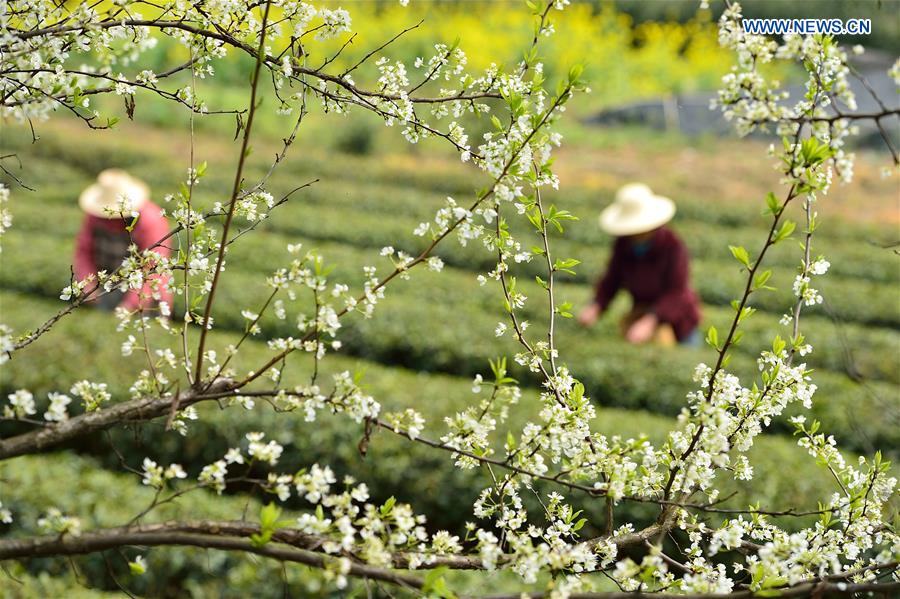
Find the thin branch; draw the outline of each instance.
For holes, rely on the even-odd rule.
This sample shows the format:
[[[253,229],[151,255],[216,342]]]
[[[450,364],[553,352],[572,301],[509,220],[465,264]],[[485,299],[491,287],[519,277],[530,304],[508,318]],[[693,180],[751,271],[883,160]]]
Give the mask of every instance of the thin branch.
[[[352,66],[345,70],[341,75],[342,79],[366,62],[375,54],[379,52],[408,32],[418,28],[424,23],[424,18],[416,24],[405,29],[395,35],[390,39],[378,47],[369,52],[365,56]],[[322,65],[322,67],[326,66],[330,60]],[[347,42],[352,41],[352,38]]]
[[[212,281],[205,307],[198,346],[194,379],[194,384],[199,385],[201,381],[206,339],[208,335],[211,312],[222,269],[229,231],[236,207],[242,179],[243,171],[248,152],[249,139],[257,107],[257,94],[263,53],[264,53],[270,2],[266,2],[260,30],[260,36],[256,62],[251,87],[250,103],[247,123],[245,127],[227,215],[224,224]]]

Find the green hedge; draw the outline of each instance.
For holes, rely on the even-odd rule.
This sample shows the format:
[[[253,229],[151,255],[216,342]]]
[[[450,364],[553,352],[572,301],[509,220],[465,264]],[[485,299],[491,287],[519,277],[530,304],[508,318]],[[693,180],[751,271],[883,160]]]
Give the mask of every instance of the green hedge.
[[[344,241],[355,245],[380,247],[389,243],[413,251],[419,245],[410,233],[420,221],[431,219],[436,209],[443,204],[445,194],[392,183],[362,183],[351,179],[326,179],[305,190],[277,212],[267,227],[285,234],[298,234],[324,240]],[[91,182],[86,173],[44,158],[31,158],[30,168],[53,173],[53,179],[37,183],[40,203],[15,203],[16,226],[30,230],[47,228],[45,203],[53,204],[56,232],[61,235],[70,233],[81,219],[74,201],[80,190]],[[832,265],[830,280],[836,277],[898,283],[900,276],[895,254],[871,244],[872,236],[845,237],[831,235],[842,230],[826,218],[816,236],[816,247],[823,249]],[[695,274],[703,275],[707,261],[733,264],[727,245],[744,245],[751,250],[759,246],[765,234],[766,221],[757,213],[753,218],[728,227],[712,227],[709,222],[680,215],[673,224],[696,259]],[[565,238],[552,240],[557,254],[576,257],[586,262],[575,277],[580,281],[591,280],[606,261],[609,240],[595,225],[600,205],[595,199],[586,206],[567,195],[556,200],[580,216],[582,221],[569,224]],[[490,269],[491,257],[476,247],[445,252],[448,263],[467,268]],[[787,267],[785,272],[793,273],[800,257],[795,243],[782,243],[769,250],[766,265]],[[172,189],[181,169],[169,164],[162,166],[154,164],[150,184],[155,184],[159,196]],[[200,205],[209,204],[228,192],[225,181],[208,180],[196,189],[196,200]],[[289,178],[276,171],[272,181],[273,193],[286,192],[297,184],[297,175],[291,174]],[[513,219],[512,227],[521,229],[521,219]],[[520,232],[529,240],[532,236],[528,230]]]
[[[872,282],[827,276],[819,282],[827,298],[825,306],[805,310],[805,325],[812,336],[818,339],[819,352],[813,359],[817,365],[833,369],[849,368],[846,350],[850,350],[860,376],[897,380],[900,376],[894,362],[884,357],[899,350],[895,333],[856,326],[853,322],[891,320],[878,311],[897,304],[889,288]],[[73,211],[57,211],[61,229],[59,239],[49,238],[38,229],[42,219],[32,210],[25,210],[25,223],[17,221],[17,227],[7,234],[7,243],[15,251],[26,244],[44,250],[38,255],[14,258],[14,263],[44,260],[39,270],[23,279],[12,269],[3,280],[11,287],[55,294],[69,276],[62,261],[52,262],[50,256],[71,255],[71,244],[79,222],[78,213]],[[287,243],[302,241],[309,247],[319,247],[331,261],[343,264],[341,275],[358,281],[361,265],[380,261],[373,248],[359,250],[326,240],[270,232],[243,238],[232,259],[235,269],[271,271]],[[699,262],[694,269],[712,271],[714,275],[702,277],[699,283],[705,298],[715,304],[706,306],[706,314],[713,322],[728,319],[730,308],[719,309],[715,305],[728,304],[742,284],[743,275],[732,262]],[[782,287],[781,293],[759,293],[754,301],[758,306],[782,313],[790,300],[787,293],[794,273],[788,269],[776,269],[774,284]],[[459,248],[451,241],[442,253],[446,261],[468,267],[474,262],[485,269],[491,268],[491,256],[481,248]],[[588,297],[587,285],[574,286],[560,285],[574,296]],[[390,242],[404,248],[404,242],[392,241],[390,227],[378,242],[370,242],[375,248]],[[541,273],[540,263],[536,261],[524,267],[520,277]],[[461,275],[452,285],[475,286],[471,276]],[[43,281],[54,269],[58,274],[53,283]],[[312,224],[326,228],[327,224],[321,219]],[[419,248],[413,241],[408,247],[411,252]],[[585,278],[564,276],[565,281]],[[830,319],[815,316],[824,312]],[[555,250],[558,255],[573,255]]]
[[[900,307],[890,283],[900,282],[895,256],[876,249],[871,249],[868,257],[859,253],[844,261],[843,255],[823,242],[829,261],[842,266],[816,283],[825,295],[835,316],[844,321],[900,328]],[[343,210],[311,208],[298,203],[298,210],[276,215],[266,228],[290,238],[299,236],[372,248],[389,245],[413,254],[421,249],[423,241],[410,235],[418,220],[376,213],[350,214]],[[747,276],[729,254],[728,244],[741,244],[743,238],[723,232],[704,242],[703,224],[692,223],[683,230],[675,226],[687,241],[694,256],[691,266],[693,283],[705,303],[727,305],[742,288]],[[791,285],[796,274],[800,252],[794,243],[785,243],[776,247],[772,260],[766,260],[765,265],[773,271],[772,281],[779,291],[758,295],[753,299],[754,305],[771,312],[783,313],[792,300]],[[595,234],[591,243],[564,238],[550,240],[554,256],[583,260],[572,280],[592,285],[604,269],[609,257],[609,241]],[[447,263],[461,268],[483,272],[493,269],[497,259],[477,243],[462,249],[452,242],[437,252]],[[522,277],[545,276],[545,269],[538,259],[518,267]],[[538,243],[538,239],[526,231],[520,231],[523,243]],[[742,232],[750,249],[754,245],[746,228]],[[765,235],[760,227],[756,236]]]
[[[453,469],[448,454],[420,446],[383,431],[374,435],[368,455],[363,459],[356,450],[363,428],[342,416],[321,415],[317,423],[305,423],[300,414],[275,413],[263,404],[248,412],[238,407],[222,410],[212,404],[200,406],[201,419],[192,423],[188,437],[162,433],[159,426],[144,426],[138,435],[130,431],[117,431],[113,440],[135,466],[148,454],[162,461],[179,461],[194,475],[202,465],[218,459],[248,431],[263,430],[287,446],[280,468],[291,470],[317,461],[332,465],[338,473],[350,473],[368,482],[375,497],[416,498],[415,506],[428,515],[433,526],[457,526],[472,517],[467,508],[486,480],[481,472]],[[27,348],[8,364],[2,392],[19,387],[29,388],[42,400],[48,391],[63,389],[80,378],[107,382],[115,397],[126,395],[128,379],[143,367],[140,357],[120,358],[118,344],[107,336],[115,323],[109,314],[81,310],[63,321],[41,342]],[[428,417],[427,435],[437,437],[444,428],[443,419],[473,402],[470,380],[441,375],[423,374],[335,355],[323,361],[324,375],[341,370],[363,371],[365,388],[389,411],[413,407]],[[812,476],[797,480],[784,463],[804,464],[805,456],[790,439],[765,434],[752,451],[758,477],[748,485],[741,485],[736,505],[743,505],[754,496],[769,504],[802,505],[832,488],[827,477]],[[655,443],[663,439],[675,420],[645,412],[601,406],[595,429],[609,435],[636,436],[644,432]],[[3,303],[12,323],[19,324],[38,313],[49,314],[53,304],[4,293]],[[508,429],[518,430],[523,423],[537,416],[535,392],[526,390],[522,402],[512,410]],[[78,441],[76,448],[96,454],[107,467],[116,468],[119,463],[102,439]],[[292,357],[284,383],[289,386],[304,381],[311,370],[308,356]],[[260,342],[246,343],[239,365],[248,369],[264,361],[269,352]],[[640,518],[653,518],[653,508],[623,504],[627,514]],[[213,333],[210,347],[220,347],[236,338],[233,334]],[[52,355],[53,368],[34,368],[36,364],[49,363]]]
[[[899,382],[900,375],[892,358],[900,349],[900,340],[894,332],[850,323],[838,324],[820,315],[823,309],[817,308],[804,313],[804,329],[816,348],[810,362],[818,368],[851,372],[854,376]],[[67,241],[35,231],[27,232],[18,227],[7,234],[6,243],[12,266],[0,274],[0,283],[9,288],[55,296],[68,280],[69,272],[65,262],[54,257],[71,255],[72,234]],[[329,263],[337,266],[336,277],[355,284],[361,282],[361,265],[387,263],[372,249],[359,249],[341,244],[273,234],[260,234],[243,237],[229,262],[236,273],[269,272],[282,262],[286,243],[301,241],[308,247],[319,248]],[[448,269],[438,277],[427,275],[427,287],[441,289],[440,295],[468,314],[474,304],[495,314],[500,301],[496,286],[480,289],[469,272]],[[746,324],[747,340],[746,351],[755,356],[761,343],[766,343],[780,328],[772,314],[760,314]],[[731,307],[708,305],[704,309],[705,322],[721,328],[731,322]],[[590,292],[588,285],[559,284],[559,297],[580,304],[588,300]],[[532,319],[545,318],[540,300],[532,300],[529,310]],[[521,283],[530,297],[542,298],[543,294],[534,283],[526,280]],[[711,283],[721,287],[723,296],[739,287],[739,279],[730,287],[720,280],[710,279]],[[831,296],[829,284],[838,282],[827,277],[822,280],[828,298],[828,309],[838,302]],[[405,285],[403,294],[416,302],[420,292]],[[850,286],[842,283],[833,289],[845,290]],[[859,292],[859,285],[869,285],[856,280],[855,293]],[[758,297],[776,297],[763,291]],[[738,275],[736,267],[729,266],[729,270]],[[486,257],[488,252],[481,250],[480,254]],[[784,312],[785,301],[778,313]]]
[[[342,329],[341,338],[348,352],[368,359],[419,369],[471,376],[483,370],[488,358],[518,350],[509,340],[498,343],[490,334],[502,314],[496,288],[480,288],[468,274],[449,271],[438,274],[419,271],[412,282],[400,281],[389,290],[387,300],[378,307],[377,317],[371,320],[353,319]],[[665,350],[649,347],[628,347],[615,337],[614,313],[604,323],[605,335],[580,330],[568,322],[561,324],[559,346],[573,371],[588,385],[595,397],[605,404],[677,414],[684,404],[685,393],[692,388],[688,375],[698,361],[711,359],[711,351]],[[897,446],[894,426],[880,416],[883,404],[896,393],[896,385],[873,382],[858,386],[839,373],[818,372],[817,378],[821,391],[813,413],[824,417],[848,449]],[[243,330],[245,323],[237,308],[261,306],[267,290],[259,287],[262,274],[280,264],[270,238],[248,236],[240,252],[235,252],[235,262],[253,273],[236,266],[223,277],[215,319],[220,327]],[[58,239],[12,231],[7,236],[7,248],[28,242],[29,252],[7,250],[22,266],[0,272],[0,283],[7,287],[53,295],[66,283],[62,264],[50,265],[45,257],[61,253]],[[337,264],[336,280],[359,281],[363,256],[378,259],[371,252],[361,254],[352,248],[330,244],[322,247],[329,264]],[[773,332],[762,314],[750,320],[760,333],[759,337],[749,328],[744,359],[736,361],[737,373],[756,377],[756,367],[748,357],[771,339],[760,335]],[[896,354],[882,350],[891,346],[889,337],[869,355],[887,371]],[[266,334],[271,336],[292,335],[290,322],[264,322]],[[585,289],[560,286],[559,297],[580,303],[585,299]],[[813,329],[806,331],[812,341],[826,353],[831,352],[832,359],[840,359],[842,349],[819,342]],[[534,299],[530,316],[538,327],[545,316],[539,314],[540,300]],[[522,291],[535,299],[541,296],[535,283],[522,282]],[[724,328],[728,314],[720,312],[716,324]],[[862,431],[859,422],[873,422]]]
[[[419,272],[414,280],[398,283],[378,307],[374,319],[351,319],[339,335],[347,351],[368,359],[420,369],[472,376],[482,371],[488,358],[519,350],[508,336],[498,342],[490,333],[502,315],[496,289],[485,289],[453,279],[450,271],[438,274]],[[569,321],[560,324],[558,342],[563,358],[602,404],[677,414],[684,404],[685,393],[694,387],[688,378],[696,362],[712,360],[712,351],[629,346],[616,337],[613,313],[604,323],[607,335],[582,330]],[[896,445],[900,439],[890,423],[878,420],[885,402],[896,393],[896,385],[874,382],[859,386],[841,374],[818,371],[817,379],[821,392],[812,412],[823,417],[848,447],[867,448],[869,442],[886,449]],[[243,327],[241,317],[230,306],[255,306],[263,300],[253,288],[254,275],[232,272],[232,281],[222,287],[222,309],[214,312],[219,325],[227,327]],[[759,375],[755,364],[746,354],[734,362],[735,371],[750,378]],[[280,321],[264,321],[264,332],[270,336],[291,335],[291,325]],[[522,291],[534,298],[540,297],[535,285],[522,284]],[[746,346],[754,350],[771,339],[747,339]],[[533,313],[529,315],[537,328],[543,320],[543,316]],[[859,431],[859,422],[868,423],[865,432]],[[561,289],[560,298],[573,297]],[[537,299],[532,309],[539,309]]]
[[[339,243],[379,249],[387,244],[414,254],[422,248],[422,240],[410,235],[420,219],[374,212],[350,213],[348,209],[323,206],[311,207],[301,201],[284,207],[262,228],[273,235],[255,235],[253,241],[245,241],[233,258],[238,264],[256,265],[260,260],[244,261],[247,245],[267,256],[283,251],[284,246],[299,236],[311,240]],[[833,250],[828,244],[828,260],[844,267],[816,282],[828,301],[828,312],[841,321],[900,328],[900,306],[890,282],[900,282],[895,255],[869,248],[869,260],[859,249],[845,262],[840,247]],[[746,242],[751,250],[755,243],[748,228],[740,229],[734,237],[727,231],[710,235],[703,232],[705,225],[690,221],[682,232],[696,258],[692,262],[692,279],[704,303],[727,306],[744,284],[745,276],[728,252],[728,244]],[[552,240],[553,254],[559,257],[576,257],[584,262],[571,280],[591,284],[602,271],[608,259],[608,240],[602,239],[596,227],[574,226],[566,238]],[[751,300],[758,308],[781,314],[792,301],[791,284],[795,275],[799,251],[793,243],[785,242],[773,249],[772,280],[779,291],[759,294]],[[481,272],[491,270],[496,260],[477,243],[462,249],[452,239],[437,252],[448,264]],[[47,211],[40,206],[21,203],[16,207],[16,229],[32,236],[46,234]],[[62,242],[76,233],[82,217],[75,204],[53,206],[54,234]],[[520,276],[543,275],[545,270],[539,260],[519,266]],[[530,232],[521,231],[525,243],[539,242]],[[815,307],[808,311],[823,313],[823,308]],[[761,226],[756,237],[763,235]]]

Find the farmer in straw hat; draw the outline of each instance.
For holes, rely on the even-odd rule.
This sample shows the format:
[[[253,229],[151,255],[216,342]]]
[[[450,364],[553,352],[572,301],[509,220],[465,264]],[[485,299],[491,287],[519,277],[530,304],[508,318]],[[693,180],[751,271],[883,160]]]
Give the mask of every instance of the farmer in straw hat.
[[[129,255],[129,247],[133,244],[141,251],[151,248],[168,233],[169,227],[161,209],[150,201],[149,189],[146,184],[121,169],[106,169],[99,174],[96,182],[85,189],[79,197],[79,205],[86,215],[76,241],[74,272],[79,281],[103,271],[113,273]],[[141,288],[116,289],[103,295],[98,295],[94,301],[103,309],[112,310],[119,306],[130,310],[151,308],[161,300],[171,305],[171,294],[155,275],[146,278]],[[169,248],[162,244],[151,250],[161,257],[169,257]]]
[[[648,186],[640,183],[630,183],[619,189],[614,202],[600,214],[600,225],[604,231],[616,237],[606,274],[597,281],[593,302],[583,309],[579,315],[579,322],[585,326],[592,326],[607,308],[618,290],[626,289],[633,298],[633,306],[620,323],[623,336],[631,343],[643,343],[652,341],[661,345],[694,344],[699,341],[697,327],[700,317],[698,297],[689,284],[688,252],[684,244],[671,230],[664,226],[675,214],[675,205],[670,199],[654,194]]]

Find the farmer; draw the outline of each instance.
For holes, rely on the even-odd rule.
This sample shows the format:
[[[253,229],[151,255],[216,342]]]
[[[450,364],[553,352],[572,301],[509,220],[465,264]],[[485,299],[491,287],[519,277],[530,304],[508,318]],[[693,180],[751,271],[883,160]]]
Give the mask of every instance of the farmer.
[[[120,169],[106,169],[99,174],[96,181],[79,195],[79,206],[86,214],[76,241],[74,264],[74,276],[80,281],[101,271],[113,273],[129,255],[129,248],[133,243],[141,251],[151,248],[168,233],[169,227],[161,209],[150,201],[148,185]],[[120,306],[129,310],[153,308],[161,300],[171,306],[171,294],[156,276],[152,275],[146,278],[141,288],[123,290],[116,288],[107,293],[95,292],[93,300],[101,309],[112,310]],[[151,250],[162,257],[169,257],[169,248],[162,244]],[[88,284],[87,291],[94,285]]]
[[[665,225],[675,214],[675,205],[670,199],[655,195],[647,185],[632,182],[619,189],[614,202],[600,214],[600,225],[604,231],[616,237],[606,273],[597,281],[593,302],[584,308],[577,319],[583,326],[592,326],[606,309],[619,289],[626,289],[633,298],[632,308],[620,322],[621,331],[626,340],[635,344],[650,342],[668,346],[678,343],[694,345],[700,341],[697,327],[700,317],[698,297],[689,284],[688,252],[682,241]]]

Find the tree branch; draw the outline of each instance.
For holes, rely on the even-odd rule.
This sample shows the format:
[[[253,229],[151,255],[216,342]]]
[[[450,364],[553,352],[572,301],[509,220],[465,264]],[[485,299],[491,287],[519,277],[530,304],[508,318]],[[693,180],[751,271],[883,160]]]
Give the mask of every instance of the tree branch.
[[[225,379],[220,379],[213,384],[207,392],[200,394],[192,390],[169,397],[146,397],[119,403],[109,408],[88,412],[65,421],[15,436],[0,441],[0,461],[27,454],[36,453],[87,434],[101,431],[129,421],[144,421],[167,415],[174,402],[183,408],[205,400],[215,399],[229,395],[232,381]]]
[[[89,554],[131,545],[154,546],[189,546],[254,554],[279,560],[303,564],[323,569],[330,559],[338,559],[311,550],[321,543],[319,539],[295,532],[277,531],[272,538],[280,542],[254,546],[246,537],[259,532],[259,527],[248,523],[199,521],[195,522],[158,524],[113,528],[84,533],[78,536],[58,535],[19,539],[0,540],[0,560]],[[423,582],[418,578],[359,563],[352,563],[348,572],[351,576],[378,580],[416,589],[422,588]]]

